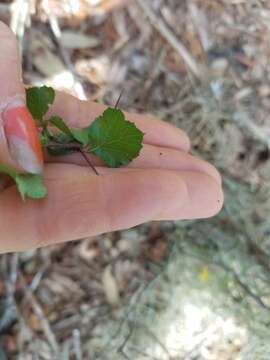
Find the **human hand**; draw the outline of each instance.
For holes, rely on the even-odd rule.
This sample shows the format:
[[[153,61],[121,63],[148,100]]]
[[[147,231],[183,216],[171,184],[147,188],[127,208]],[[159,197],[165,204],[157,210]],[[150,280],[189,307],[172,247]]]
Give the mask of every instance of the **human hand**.
[[[125,168],[109,169],[98,158],[92,157],[93,162],[97,168],[100,176],[94,175],[78,155],[72,155],[61,158],[50,158],[46,155],[44,168],[38,137],[31,116],[25,107],[25,95],[24,86],[21,80],[21,66],[19,62],[16,39],[9,29],[0,21],[0,76],[1,80],[0,95],[0,163],[6,163],[20,170],[30,171],[38,173],[44,171],[45,182],[48,189],[48,196],[42,200],[27,200],[22,202],[14,185],[6,185],[0,194],[0,252],[17,251],[92,236],[103,233],[132,227],[148,221],[204,218],[212,216],[221,209],[223,201],[220,175],[212,165],[189,154],[190,144],[185,133],[171,125],[149,116],[128,113],[126,117],[145,133],[144,144],[140,156]],[[73,127],[82,127],[88,125],[89,121],[101,114],[105,106],[91,102],[83,102],[69,95],[58,92],[50,113],[60,115]]]

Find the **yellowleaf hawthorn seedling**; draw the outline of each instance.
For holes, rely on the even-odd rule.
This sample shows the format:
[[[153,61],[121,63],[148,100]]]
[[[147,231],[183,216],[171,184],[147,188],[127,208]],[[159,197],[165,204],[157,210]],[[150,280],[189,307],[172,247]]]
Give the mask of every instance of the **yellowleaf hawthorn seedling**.
[[[42,87],[33,87],[26,90],[27,107],[36,121],[40,130],[40,139],[42,146],[46,148],[49,153],[54,156],[61,156],[75,152],[79,152],[97,175],[97,171],[91,163],[87,155],[92,153],[103,159],[108,166],[115,168],[126,165],[139,155],[142,145],[144,134],[131,122],[126,119],[124,113],[116,107],[105,110],[102,115],[98,117],[87,127],[80,129],[70,128],[61,117],[54,115],[47,118],[46,114],[55,99],[55,90],[49,87],[44,86]],[[41,175],[25,174],[19,174],[8,166],[0,164],[0,173],[4,173],[12,177],[23,200],[27,197],[37,199],[44,198],[47,194],[47,190],[43,182],[43,178]]]

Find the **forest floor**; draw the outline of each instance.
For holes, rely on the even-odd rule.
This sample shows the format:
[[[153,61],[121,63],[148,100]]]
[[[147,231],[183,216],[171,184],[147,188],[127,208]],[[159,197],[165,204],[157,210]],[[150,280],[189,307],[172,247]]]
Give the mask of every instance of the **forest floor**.
[[[11,25],[18,37],[23,64],[25,84],[45,84],[68,92],[82,99],[90,99],[113,105],[122,91],[121,107],[130,111],[149,112],[186,130],[192,140],[193,152],[214,163],[223,175],[226,198],[223,213],[211,221],[150,223],[128,230],[22,253],[1,256],[0,307],[0,359],[112,360],[117,359],[148,360],[270,360],[270,353],[268,329],[270,317],[270,224],[268,220],[270,187],[270,2],[261,0],[65,0],[0,1],[0,19]]]

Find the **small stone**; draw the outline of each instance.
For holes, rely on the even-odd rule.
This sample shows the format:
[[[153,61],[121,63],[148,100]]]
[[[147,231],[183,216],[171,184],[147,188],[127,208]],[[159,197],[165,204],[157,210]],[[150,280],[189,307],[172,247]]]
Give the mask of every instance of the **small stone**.
[[[258,90],[260,98],[261,97],[266,97],[270,96],[270,86],[266,84],[264,84],[260,86]]]
[[[119,304],[120,300],[119,288],[115,277],[112,271],[112,269],[110,265],[108,265],[105,269],[102,275],[102,280],[103,288],[106,298],[107,302],[112,306],[115,306]]]
[[[139,252],[140,246],[144,239],[138,232],[139,231],[135,230],[131,229],[132,230],[122,231],[121,233],[121,237],[117,243],[117,247],[120,253],[126,253],[132,256],[137,256]]]
[[[125,239],[120,239],[117,244],[117,246],[120,252],[129,252],[132,247],[131,245],[130,247],[130,241],[129,241]]]
[[[234,97],[236,101],[240,101],[248,97],[253,94],[253,89],[251,87],[248,87],[244,88],[237,92]]]
[[[110,250],[110,254],[112,258],[117,258],[119,255],[119,250],[115,248],[113,248]]]
[[[130,71],[131,71],[137,75],[142,76],[144,76],[149,69],[149,60],[145,54],[140,51],[135,51],[132,55],[130,61]]]
[[[126,239],[131,241],[138,240],[139,235],[137,230],[136,230],[130,229],[132,230],[126,230],[121,232],[121,238]]]
[[[224,74],[227,69],[229,65],[229,63],[227,59],[225,58],[218,58],[212,62],[211,67],[215,73],[222,74]]]

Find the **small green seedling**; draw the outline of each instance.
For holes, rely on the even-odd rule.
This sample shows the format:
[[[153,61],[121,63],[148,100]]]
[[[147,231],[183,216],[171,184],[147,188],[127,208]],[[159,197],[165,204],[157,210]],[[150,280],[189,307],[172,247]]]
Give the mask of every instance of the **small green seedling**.
[[[54,156],[61,156],[76,152],[80,153],[84,158],[88,165],[98,174],[95,168],[89,159],[88,154],[94,154],[101,158],[109,167],[115,168],[126,165],[139,155],[142,145],[144,134],[131,122],[126,119],[124,113],[116,107],[105,110],[102,115],[98,117],[85,128],[70,128],[66,122],[57,114],[46,118],[46,114],[53,103],[55,99],[55,90],[49,87],[44,86],[42,87],[33,87],[26,90],[27,107],[36,121],[40,130],[40,140],[43,147],[47,149],[48,153]],[[43,182],[43,177],[38,175],[26,174],[20,174],[7,166],[0,164],[0,173],[5,173],[12,177],[23,200],[27,197],[37,199],[44,198],[47,194],[47,190]]]

